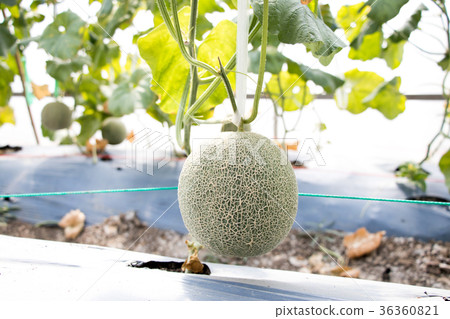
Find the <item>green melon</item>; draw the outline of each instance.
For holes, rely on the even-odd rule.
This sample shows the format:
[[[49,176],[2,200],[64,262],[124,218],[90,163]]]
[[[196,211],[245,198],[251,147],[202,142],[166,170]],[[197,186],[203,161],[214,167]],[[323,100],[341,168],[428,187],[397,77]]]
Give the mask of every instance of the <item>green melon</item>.
[[[53,131],[61,129],[67,128],[71,125],[72,119],[72,113],[68,106],[63,103],[59,102],[51,102],[44,107],[41,114],[41,121],[43,126],[48,129]]]
[[[109,144],[114,145],[119,144],[126,138],[127,134],[125,126],[119,118],[115,118],[109,117],[111,118],[106,119],[103,123],[101,131],[102,131],[102,137],[107,140],[108,140]]]
[[[295,175],[285,153],[274,143],[261,135],[249,132],[221,132],[221,138],[215,139],[191,153],[184,164],[179,180],[178,195],[180,209],[184,223],[194,239],[215,253],[226,256],[235,256],[244,257],[261,255],[272,250],[285,238],[291,228],[297,212],[298,198],[298,190]]]

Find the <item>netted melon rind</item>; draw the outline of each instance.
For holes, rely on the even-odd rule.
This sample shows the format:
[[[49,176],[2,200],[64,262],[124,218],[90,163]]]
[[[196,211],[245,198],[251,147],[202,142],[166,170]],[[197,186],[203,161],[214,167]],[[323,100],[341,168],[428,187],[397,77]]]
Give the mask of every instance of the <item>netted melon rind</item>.
[[[201,152],[194,152],[187,158],[179,178],[178,196],[180,209],[184,223],[192,236],[211,251],[220,255],[245,257],[261,255],[275,248],[286,236],[291,228],[297,212],[298,200],[298,189],[294,172],[283,151],[268,139],[258,134],[247,132],[228,132],[222,134],[223,139],[217,139],[207,145],[201,147]],[[217,150],[222,150],[221,160],[217,159]],[[258,157],[251,155],[256,148]]]
[[[102,131],[102,137],[107,140],[109,144],[114,145],[119,144],[126,138],[127,134],[125,125],[124,125],[120,119],[111,117],[107,119],[103,122],[103,123],[101,131]]]
[[[67,128],[71,125],[72,119],[72,113],[68,106],[63,103],[59,102],[51,102],[46,105],[43,109],[41,113],[41,121],[43,126],[48,129],[54,131]]]

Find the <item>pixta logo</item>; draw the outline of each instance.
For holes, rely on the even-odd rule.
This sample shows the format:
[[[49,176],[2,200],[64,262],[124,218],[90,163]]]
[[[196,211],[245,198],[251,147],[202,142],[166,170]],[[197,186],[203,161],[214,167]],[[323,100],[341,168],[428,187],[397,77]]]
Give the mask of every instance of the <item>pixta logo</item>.
[[[147,128],[144,129],[135,134],[133,138],[129,139],[126,151],[126,166],[150,175],[154,175],[155,171],[160,169],[170,162],[174,150],[172,141],[170,136],[164,133]]]

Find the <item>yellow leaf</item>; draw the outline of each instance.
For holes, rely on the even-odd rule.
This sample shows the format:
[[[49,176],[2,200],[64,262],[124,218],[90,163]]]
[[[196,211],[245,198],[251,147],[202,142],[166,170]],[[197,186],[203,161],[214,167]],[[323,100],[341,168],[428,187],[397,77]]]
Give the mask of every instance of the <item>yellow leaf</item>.
[[[0,126],[6,123],[16,124],[15,123],[14,114],[13,109],[8,106],[0,106]]]
[[[39,100],[43,99],[45,97],[51,96],[51,94],[48,89],[48,85],[38,85],[32,82],[31,81],[32,89],[33,93],[35,97]]]

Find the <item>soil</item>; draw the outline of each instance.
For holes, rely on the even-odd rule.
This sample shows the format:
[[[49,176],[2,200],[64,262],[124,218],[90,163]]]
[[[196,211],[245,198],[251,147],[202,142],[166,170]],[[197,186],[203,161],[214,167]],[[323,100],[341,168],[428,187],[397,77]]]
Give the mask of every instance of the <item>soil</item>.
[[[433,241],[425,242],[412,238],[394,237],[383,237],[380,245],[375,251],[356,259],[346,259],[343,239],[346,233],[329,230],[305,233],[297,229],[292,229],[288,236],[279,246],[269,253],[258,257],[244,258],[235,258],[216,256],[204,249],[199,252],[200,259],[205,263],[221,263],[242,265],[328,275],[350,275],[358,278],[446,289],[450,289],[450,242]],[[185,241],[190,237],[170,230],[150,228],[140,220],[133,211],[117,216],[108,217],[103,223],[85,227],[82,233],[74,240],[66,240],[62,229],[58,227],[37,226],[17,220],[10,221],[6,224],[0,224],[0,234],[22,237],[98,245],[149,253],[183,259],[188,255]],[[341,273],[336,262],[347,270]]]

